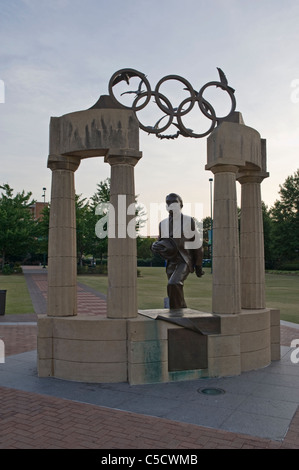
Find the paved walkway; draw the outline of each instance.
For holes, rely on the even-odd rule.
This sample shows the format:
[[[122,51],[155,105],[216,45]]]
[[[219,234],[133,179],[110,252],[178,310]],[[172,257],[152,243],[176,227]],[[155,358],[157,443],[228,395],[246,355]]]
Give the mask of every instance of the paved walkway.
[[[191,450],[207,448],[244,449],[299,448],[299,364],[293,364],[290,359],[290,342],[299,336],[299,326],[282,322],[281,328],[282,348],[282,359],[261,370],[244,373],[237,377],[134,386],[125,383],[117,384],[90,384],[69,382],[52,378],[38,378],[36,368],[36,313],[45,313],[46,272],[25,273],[36,312],[28,315],[8,315],[0,318],[0,337],[5,343],[5,363],[0,365],[0,449],[92,449],[154,449]],[[103,295],[79,284],[78,295],[79,312],[86,313],[85,303],[89,302],[87,309],[90,314],[105,314],[105,299]],[[200,390],[207,387],[222,388],[225,393],[215,396],[203,395]]]

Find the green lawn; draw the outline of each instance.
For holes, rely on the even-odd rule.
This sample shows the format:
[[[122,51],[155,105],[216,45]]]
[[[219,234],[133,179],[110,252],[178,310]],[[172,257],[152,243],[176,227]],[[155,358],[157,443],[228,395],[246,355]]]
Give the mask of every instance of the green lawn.
[[[294,275],[272,274],[266,274],[266,305],[269,307],[280,309],[282,320],[299,323],[299,276]]]
[[[7,290],[6,297],[6,305],[5,314],[34,313],[34,310],[28,290],[25,278],[22,274],[15,275],[0,275],[0,290]]]
[[[266,305],[269,307],[280,309],[281,313],[281,319],[299,324],[299,277],[297,276],[279,274],[266,274]],[[163,308],[163,300],[167,295],[166,288],[167,280],[164,268],[160,268],[140,267],[141,277],[138,278],[138,305],[140,309],[157,308]],[[184,286],[186,300],[188,307],[204,311],[211,312],[212,306],[212,276],[209,268],[205,268],[205,275],[201,278],[197,278],[195,274],[190,274]],[[105,295],[107,291],[107,277],[95,276],[78,276],[78,280],[83,283],[101,291]]]
[[[266,274],[266,303],[267,307],[278,308],[281,312],[281,319],[299,324],[299,277],[297,276],[278,274]],[[167,280],[164,268],[160,268],[140,267],[141,277],[138,277],[138,305],[140,309],[157,308],[163,308],[164,303],[164,299],[167,295],[166,287],[167,285]],[[6,314],[33,313],[34,310],[27,287],[24,275],[16,275],[6,276],[0,275],[0,290],[7,290],[6,301]],[[209,268],[205,268],[205,275],[201,278],[197,278],[195,274],[190,274],[185,284],[185,295],[188,307],[204,311],[211,312],[212,304],[211,300],[212,296],[212,276]],[[105,294],[107,293],[107,276],[80,275],[77,280]]]

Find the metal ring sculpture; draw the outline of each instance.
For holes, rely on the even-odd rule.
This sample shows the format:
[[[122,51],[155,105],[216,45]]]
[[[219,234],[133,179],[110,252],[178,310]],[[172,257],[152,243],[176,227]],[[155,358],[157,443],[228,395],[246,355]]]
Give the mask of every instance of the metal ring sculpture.
[[[187,137],[201,138],[210,134],[217,124],[229,117],[236,110],[235,90],[228,85],[227,79],[223,71],[217,67],[219,75],[220,81],[213,81],[206,83],[197,93],[187,80],[177,75],[169,75],[159,80],[154,90],[152,90],[149,82],[144,74],[134,69],[122,69],[114,73],[109,82],[109,93],[112,98],[123,107],[134,111],[141,129],[151,134],[155,134],[159,139],[174,139],[181,135]],[[220,88],[228,94],[231,101],[231,108],[228,114],[222,117],[217,116],[213,107],[203,96],[205,90],[210,87]],[[188,91],[190,96],[182,101],[178,107],[174,108],[168,98],[160,92],[161,85],[165,82],[171,80],[176,80],[184,85],[184,90]],[[195,104],[197,104],[202,114],[211,121],[210,127],[206,132],[200,133],[196,133],[184,126],[182,117],[186,115],[193,109]],[[127,91],[121,94],[136,94],[132,106],[128,107],[119,102],[114,95],[113,90],[114,86],[123,80],[129,85],[130,79],[134,77],[139,77],[140,81],[137,91]],[[152,98],[163,113],[163,117],[158,120],[154,126],[144,126],[137,117],[137,112],[143,109],[148,105]],[[178,129],[175,135],[162,135],[173,123]],[[162,124],[163,120],[168,117],[166,123]],[[146,90],[141,90],[144,85]]]

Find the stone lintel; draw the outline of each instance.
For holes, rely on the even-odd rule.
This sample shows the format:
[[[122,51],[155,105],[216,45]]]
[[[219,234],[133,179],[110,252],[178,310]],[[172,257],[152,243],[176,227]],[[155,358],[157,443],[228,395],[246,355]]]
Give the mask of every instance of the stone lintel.
[[[262,169],[262,147],[260,134],[254,129],[238,122],[223,121],[210,135],[207,140],[207,164],[206,169],[210,170],[213,166],[221,164],[228,165],[236,165],[239,167],[244,167],[249,163],[255,165],[258,169]]]
[[[85,158],[99,156],[105,156],[110,148],[128,149],[139,150],[139,124],[134,112],[128,109],[114,108],[92,108],[88,110],[80,111],[67,114],[60,117],[52,117],[50,123],[50,154],[58,154],[68,156],[76,156],[81,158]]]

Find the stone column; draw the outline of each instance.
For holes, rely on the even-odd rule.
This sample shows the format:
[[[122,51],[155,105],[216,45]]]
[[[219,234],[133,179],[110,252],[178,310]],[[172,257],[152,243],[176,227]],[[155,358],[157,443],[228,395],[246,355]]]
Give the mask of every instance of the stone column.
[[[220,314],[236,314],[241,312],[240,280],[239,239],[236,188],[236,174],[239,167],[232,165],[216,165],[210,169],[215,174],[214,185],[214,206],[213,229],[213,280],[212,309],[213,313]]]
[[[240,251],[241,273],[241,304],[243,309],[260,309],[265,308],[265,276],[264,253],[264,242],[261,191],[261,183],[268,174],[257,171],[248,171],[239,172],[238,180],[241,184],[241,212],[240,235]]]
[[[110,203],[114,209],[114,214],[110,214],[108,234],[109,238],[108,243],[108,280],[107,303],[107,314],[108,318],[128,318],[137,317],[137,254],[135,232],[135,211],[134,207],[135,199],[134,167],[141,157],[141,152],[135,151],[130,153],[116,154],[111,153],[105,157],[105,162],[109,163],[111,167],[110,198]]]
[[[48,266],[48,305],[47,312],[48,316],[72,316],[77,315],[77,263],[76,240],[76,223],[75,200],[74,174],[80,163],[80,159],[73,157],[63,157],[59,155],[50,155],[48,161],[48,166],[52,171],[52,182],[49,233]]]

